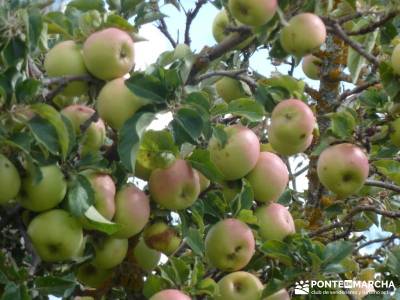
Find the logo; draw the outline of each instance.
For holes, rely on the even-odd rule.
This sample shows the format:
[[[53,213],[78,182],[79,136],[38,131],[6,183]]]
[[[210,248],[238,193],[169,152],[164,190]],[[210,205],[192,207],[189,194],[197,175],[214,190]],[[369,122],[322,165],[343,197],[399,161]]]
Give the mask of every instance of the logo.
[[[310,288],[309,280],[305,280],[305,281],[302,280],[295,283],[295,289],[294,291],[295,295],[305,295],[309,294]]]

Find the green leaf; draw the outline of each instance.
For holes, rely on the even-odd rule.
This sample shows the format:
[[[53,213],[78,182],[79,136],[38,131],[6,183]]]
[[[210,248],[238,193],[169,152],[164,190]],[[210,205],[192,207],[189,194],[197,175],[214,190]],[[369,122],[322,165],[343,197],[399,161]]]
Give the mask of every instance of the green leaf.
[[[94,192],[90,183],[90,182],[84,175],[78,174],[69,182],[67,200],[69,210],[71,214],[77,217],[81,217],[94,203]]]
[[[196,255],[203,257],[204,247],[203,238],[199,230],[191,227],[191,229],[190,227],[186,236],[185,235],[186,241],[186,242]]]
[[[347,241],[334,241],[336,242],[329,243],[325,248],[323,254],[323,263],[322,268],[327,268],[331,267],[331,266],[339,263],[345,258],[352,253],[354,246],[355,245],[351,242]]]
[[[28,293],[27,290],[26,286],[22,284],[17,286],[14,282],[10,282],[5,285],[3,293],[1,296],[1,300],[30,300],[31,298]]]
[[[57,133],[54,127],[46,120],[38,116],[33,117],[27,124],[35,138],[37,142],[45,147],[50,153],[54,154],[58,154],[59,150],[58,137]]]
[[[239,213],[237,217],[237,219],[238,219],[245,223],[254,225],[257,224],[258,220],[256,216],[255,216],[253,211],[249,209],[242,209]]]
[[[48,32],[51,34],[62,34],[68,37],[68,38],[72,38],[72,28],[70,20],[62,13],[60,12],[49,12],[44,16],[44,20],[48,25]]]
[[[100,12],[105,12],[104,1],[102,0],[73,0],[68,3],[68,7],[73,7],[79,10],[84,12],[92,10],[96,10]]]
[[[189,266],[183,259],[171,256],[170,258],[169,256],[169,261],[173,270],[175,274],[175,280],[176,284],[180,286],[185,284],[189,276],[191,271]]]
[[[193,152],[187,159],[195,169],[199,170],[202,174],[212,181],[216,182],[221,181],[223,176],[221,173],[212,162],[210,158],[210,154],[208,150],[201,149],[197,148]]]
[[[38,94],[40,90],[41,86],[41,85],[40,81],[34,79],[28,78],[28,79],[21,81],[18,82],[16,88],[15,94],[19,103],[28,103],[34,99]]]
[[[136,30],[134,26],[133,26],[125,19],[120,16],[115,14],[112,14],[107,17],[106,24],[105,22],[106,27],[116,27],[128,32],[133,32]]]
[[[167,92],[165,88],[162,84],[160,80],[154,76],[142,74],[141,72],[136,74],[132,75],[129,79],[125,81],[125,85],[136,95],[151,102],[156,103],[164,103],[166,100]]]
[[[58,139],[58,143],[60,146],[62,157],[65,159],[67,155],[69,147],[69,135],[67,127],[64,122],[62,118],[60,113],[50,105],[42,104],[35,104],[31,105],[31,109],[35,112],[42,118],[47,120],[55,129],[57,133]]]
[[[35,280],[35,288],[42,296],[53,295],[59,297],[69,297],[72,293],[76,285],[76,281],[72,278],[64,277],[46,276],[41,277],[37,277]]]
[[[385,62],[381,62],[380,67],[379,65],[379,70],[381,82],[386,92],[394,101],[398,102],[398,96],[400,92],[400,76],[394,73],[394,71],[390,63]]]
[[[400,249],[398,246],[393,248],[388,252],[388,256],[386,264],[391,271],[393,275],[395,275],[400,276]]]
[[[156,293],[169,287],[168,282],[163,278],[157,275],[150,275],[147,279],[144,284],[143,291],[144,296],[147,298],[151,298]]]
[[[37,9],[31,9],[27,12],[27,16],[25,18],[25,23],[28,36],[28,40],[29,44],[28,46],[31,52],[35,51],[37,49],[38,43],[40,39],[43,27],[43,23],[42,16],[41,12]]]
[[[384,174],[386,176],[397,184],[400,185],[400,162],[393,160],[380,160],[373,162],[373,163],[380,173]]]
[[[145,130],[149,125],[155,117],[154,113],[142,111],[137,113],[125,122],[120,132],[120,138],[118,146],[118,151],[121,161],[125,168],[131,172],[134,172],[135,168],[136,158],[138,150],[140,145],[140,141]]]
[[[199,138],[202,132],[203,128],[203,120],[201,116],[196,110],[189,108],[181,108],[175,113],[174,120],[170,123],[172,124],[173,132],[176,143],[181,144],[188,142],[195,145],[197,139]]]
[[[262,120],[265,114],[264,108],[261,104],[250,98],[242,98],[231,101],[228,105],[225,114],[230,114],[240,116],[248,119],[249,121],[254,122],[258,122]]]
[[[262,245],[261,250],[266,255],[271,258],[278,259],[280,262],[290,266],[294,264],[293,263],[292,255],[287,244],[283,242],[276,240],[269,240]]]
[[[100,231],[110,235],[120,230],[122,226],[119,224],[114,223],[106,219],[98,212],[94,206],[90,206],[84,214],[88,221],[90,225],[90,227],[98,231]]]
[[[240,192],[233,200],[230,204],[233,215],[236,216],[239,214],[242,209],[249,209],[251,208],[253,204],[254,196],[253,190],[250,184],[246,179],[242,179],[242,187]]]
[[[355,117],[351,110],[347,109],[339,112],[333,113],[327,115],[331,120],[331,125],[329,129],[335,136],[341,139],[346,139],[351,137],[354,131],[357,124],[356,118]]]

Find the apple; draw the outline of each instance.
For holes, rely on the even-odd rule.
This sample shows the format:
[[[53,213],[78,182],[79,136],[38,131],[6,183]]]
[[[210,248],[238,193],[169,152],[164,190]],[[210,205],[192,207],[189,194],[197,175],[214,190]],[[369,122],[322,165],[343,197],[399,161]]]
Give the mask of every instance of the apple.
[[[391,123],[391,130],[390,139],[393,144],[398,147],[400,147],[400,118],[397,118],[396,120]]]
[[[283,155],[292,155],[306,150],[311,143],[312,139],[312,135],[316,122],[314,115],[309,106],[302,101],[297,99],[288,99],[282,101],[273,109],[271,117],[271,122],[268,133],[269,133],[269,142],[274,150]]]
[[[398,44],[394,49],[391,56],[391,64],[393,68],[395,73],[399,75],[400,75],[400,44]]]
[[[77,45],[73,40],[67,40],[69,41],[64,41],[57,44],[46,54],[44,62],[44,69],[49,77],[74,76],[84,75],[88,74],[82,55],[82,51],[81,46]],[[62,90],[61,94],[67,97],[79,96],[85,93],[88,88],[87,82],[83,81],[72,81]]]
[[[241,82],[235,79],[228,77],[225,76],[218,80],[215,85],[217,94],[226,102],[228,103],[233,100],[245,97],[247,97],[245,91],[242,86]]]
[[[255,251],[255,241],[252,231],[249,226],[237,219],[230,218],[228,219],[222,220],[212,226],[207,235],[205,241],[205,254],[211,264],[222,271],[231,272],[239,270],[245,267],[251,259]]]
[[[278,5],[277,0],[229,0],[228,5],[229,5],[229,9],[233,16],[242,23],[247,25],[257,27],[263,25],[273,18],[276,12]]]
[[[140,239],[136,246],[135,246],[133,251],[134,257],[136,262],[143,271],[149,272],[153,270],[158,264],[160,260],[161,256],[161,252],[160,252],[149,247],[148,247],[143,239]]]
[[[120,239],[112,237],[107,237],[95,243],[95,256],[92,262],[93,265],[101,269],[109,269],[114,267],[120,264],[124,259],[127,253],[128,249],[128,239]]]
[[[327,147],[320,155],[317,164],[317,171],[318,177],[323,186],[337,195],[342,198],[352,195],[360,190],[364,184],[369,172],[369,165],[368,158],[360,148],[350,143],[344,143]]]
[[[96,122],[92,122],[85,132],[81,140],[80,151],[81,155],[84,156],[90,154],[94,151],[98,151],[105,141],[106,135],[106,131],[105,126],[103,121],[99,118]],[[95,113],[95,110],[85,105],[74,104],[64,108],[60,113],[69,119],[76,133],[76,134],[80,135],[81,133],[80,127]]]
[[[320,79],[320,72],[322,60],[317,57],[313,55],[309,54],[310,55],[307,55],[303,58],[302,67],[304,73],[307,77],[311,79],[318,80]]]
[[[3,204],[13,199],[18,195],[21,185],[21,180],[18,171],[12,162],[5,156],[0,153],[0,204]]]
[[[148,221],[150,216],[150,202],[148,198],[145,193],[133,185],[126,185],[120,190],[118,192],[116,196],[116,209],[114,218],[114,222],[118,224],[122,225],[122,227],[119,231],[114,234],[115,237],[122,238],[128,238],[137,234],[144,228]]]
[[[174,56],[173,54],[174,59],[184,59],[190,55],[192,53],[190,48],[187,44],[181,43],[182,44],[177,44],[174,51]]]
[[[179,290],[173,289],[165,289],[167,290],[163,290],[153,295],[149,300],[191,300],[191,298],[186,295]]]
[[[65,197],[67,189],[67,184],[63,173],[59,167],[56,164],[40,167],[42,177],[40,181],[36,182],[36,178],[30,175],[23,179],[22,183],[22,187],[19,199],[22,206],[32,211],[38,212],[48,210],[58,205]]]
[[[147,103],[146,101],[140,98],[130,91],[128,87],[126,87],[124,78],[117,78],[105,84],[98,95],[97,104],[97,109],[100,117],[109,125],[114,129],[119,130],[130,117],[132,117],[137,110]]]
[[[211,160],[223,175],[225,180],[234,180],[242,178],[254,168],[258,160],[260,149],[258,137],[252,130],[240,125],[232,125],[224,129],[227,136],[227,140],[224,146],[214,135],[210,140],[208,148],[210,152],[210,156]]]
[[[125,75],[134,67],[134,42],[130,35],[126,32],[117,28],[107,28],[92,34],[85,40],[83,47],[83,56],[84,62],[87,68],[94,76],[103,80],[111,80]]]
[[[317,49],[325,42],[327,33],[326,32],[326,28],[322,20],[317,15],[310,13],[300,13],[292,18],[286,26],[282,30],[280,34],[280,41],[283,48],[288,53],[298,57],[301,57],[312,52]]]
[[[260,207],[256,210],[255,215],[258,219],[259,231],[258,231],[261,237],[266,240],[277,240],[281,241],[288,236],[295,233],[295,225],[292,217],[290,213],[285,206],[278,203],[270,203],[270,204]]]
[[[68,260],[77,256],[82,242],[83,242],[83,232],[79,221],[66,211],[59,209],[55,209],[40,214],[31,221],[28,227],[27,232],[36,251],[43,261],[50,262],[55,262]]]
[[[269,152],[261,152],[256,165],[250,173],[246,177],[250,184],[253,190],[255,200],[261,202],[275,202],[282,194],[284,192],[289,180],[289,173],[286,165],[276,154]]]
[[[244,25],[239,22],[234,22],[237,24],[232,24],[230,21],[225,9],[222,9],[215,17],[212,26],[212,33],[215,40],[215,41],[219,43],[232,34],[227,31],[228,27],[230,26],[239,25],[237,26]],[[240,49],[244,48],[250,44],[254,37],[250,37],[245,40],[246,41],[241,42],[237,47],[236,45],[236,49]]]
[[[200,193],[200,185],[198,173],[187,161],[180,159],[176,159],[170,166],[164,169],[155,169],[151,174],[149,181],[149,191],[152,199],[164,208],[172,210],[181,210],[190,207],[197,199]]]
[[[175,229],[171,227],[167,224],[163,222],[157,222],[145,228],[143,235],[144,240],[147,246],[155,250],[162,252],[167,255],[171,255],[177,250],[181,243],[181,239]]]
[[[201,173],[202,172],[197,171],[199,179],[200,189],[200,193],[205,191],[210,185],[210,181],[206,176]]]
[[[290,296],[286,289],[282,289],[277,292],[263,299],[264,300],[290,300]]]
[[[250,273],[242,271],[237,271],[224,276],[218,283],[219,293],[215,300],[223,300],[227,299],[232,300],[256,300],[261,299],[263,289],[263,285],[259,279],[254,275]]]
[[[89,262],[83,264],[78,268],[76,273],[76,277],[80,283],[87,287],[96,288],[100,288],[106,281],[110,280],[113,274],[113,271],[109,269],[101,269],[95,266]]]

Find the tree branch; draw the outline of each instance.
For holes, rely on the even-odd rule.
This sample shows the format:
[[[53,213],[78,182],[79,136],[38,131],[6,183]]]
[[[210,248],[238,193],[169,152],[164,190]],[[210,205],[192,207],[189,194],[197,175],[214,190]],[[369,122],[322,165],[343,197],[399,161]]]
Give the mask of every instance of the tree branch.
[[[353,35],[361,35],[369,33],[374,31],[378,28],[385,24],[387,22],[395,17],[396,17],[399,12],[398,10],[387,13],[386,15],[385,15],[379,20],[370,24],[359,29],[354,31],[346,32],[346,34],[350,36]]]
[[[85,133],[88,128],[89,128],[91,124],[97,122],[99,120],[99,116],[96,110],[87,120],[80,125],[80,130],[81,134]]]
[[[195,7],[193,10],[189,10],[187,14],[186,15],[186,21],[184,39],[184,43],[190,46],[191,41],[190,34],[190,28],[193,21],[199,12],[202,6],[207,3],[207,0],[198,0],[196,3]]]
[[[166,23],[163,17],[162,19],[161,17],[160,22],[157,26],[157,27],[160,31],[168,40],[174,49],[175,47],[176,49],[177,43],[172,37],[169,31]]]
[[[389,242],[389,243],[394,240],[400,238],[398,235],[394,234],[391,235],[391,236],[383,238],[379,238],[377,239],[371,240],[362,244],[356,248],[355,247],[354,252],[358,252],[361,249],[375,243],[385,242]]]
[[[339,100],[342,101],[346,99],[348,97],[355,94],[358,94],[367,89],[379,83],[378,79],[373,81],[364,83],[355,87],[354,89],[345,91],[340,95]]]
[[[379,187],[394,191],[395,192],[400,193],[400,186],[395,185],[390,183],[367,179],[364,185],[371,186]]]

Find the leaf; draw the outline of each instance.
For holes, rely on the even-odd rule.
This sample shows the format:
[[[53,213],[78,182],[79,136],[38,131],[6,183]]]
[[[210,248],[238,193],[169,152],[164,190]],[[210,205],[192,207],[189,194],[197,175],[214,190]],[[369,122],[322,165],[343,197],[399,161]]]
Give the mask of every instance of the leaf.
[[[104,1],[102,0],[73,0],[68,3],[68,7],[73,7],[81,11],[86,12],[92,10],[96,10],[100,12],[105,12]]]
[[[22,284],[17,286],[14,282],[10,282],[5,285],[4,290],[2,294],[0,299],[3,300],[30,300],[31,298],[28,293],[26,286]]]
[[[44,20],[48,25],[48,33],[53,34],[63,34],[68,37],[72,38],[71,34],[72,34],[71,22],[68,19],[63,13],[59,12],[49,12],[44,16]]]
[[[136,113],[129,119],[125,123],[122,128],[120,132],[120,139],[118,145],[118,151],[121,161],[125,168],[131,172],[134,172],[135,168],[136,158],[137,152],[139,149],[141,139],[144,132],[154,118],[156,114],[150,112],[142,111]]]
[[[221,181],[223,176],[221,173],[212,162],[210,158],[210,154],[208,150],[201,149],[197,148],[193,152],[187,159],[195,169],[199,170],[202,174],[212,181],[216,182]]]
[[[90,225],[90,227],[98,231],[100,231],[110,235],[120,230],[122,227],[120,224],[114,223],[106,219],[98,212],[94,206],[90,206],[84,214],[88,221]]]
[[[181,144],[188,142],[195,145],[197,139],[199,138],[202,132],[203,128],[203,119],[196,110],[189,108],[181,108],[175,113],[174,120],[170,123],[172,124],[173,132],[176,143]]]
[[[245,223],[254,225],[257,224],[258,220],[256,216],[255,216],[253,211],[249,209],[242,209],[239,213],[237,217],[237,219],[238,219]]]
[[[329,243],[325,248],[323,254],[323,263],[322,268],[327,268],[331,266],[339,263],[345,258],[352,253],[354,246],[355,245],[351,242],[347,241],[334,241],[336,242]]]
[[[287,265],[293,265],[293,260],[288,246],[286,243],[276,240],[269,240],[262,245],[261,250],[261,251],[269,257],[276,259],[277,259],[281,262]]]
[[[31,109],[44,119],[46,119],[55,129],[57,133],[58,139],[58,143],[60,146],[62,157],[65,159],[67,155],[69,147],[69,135],[67,127],[64,122],[62,118],[60,113],[51,106],[44,104],[35,104],[31,105]]]
[[[35,138],[38,143],[44,146],[47,150],[53,154],[58,154],[59,150],[58,137],[57,133],[54,127],[46,120],[38,116],[33,117],[27,124]]]
[[[394,73],[394,71],[392,67],[389,63],[385,62],[381,62],[380,66],[379,67],[380,78],[385,91],[394,101],[398,102],[398,96],[400,92],[400,76]]]
[[[128,21],[120,16],[115,14],[112,14],[107,17],[106,24],[105,22],[106,27],[116,27],[128,32],[132,32],[136,31],[135,27],[131,25]]]
[[[154,76],[142,74],[143,73],[138,73],[133,75],[125,81],[125,85],[136,95],[149,101],[155,103],[164,103],[166,100],[167,92],[159,79]]]
[[[79,174],[74,177],[72,181],[69,182],[67,200],[69,210],[73,216],[80,217],[85,214],[85,213],[94,203],[94,193],[90,181],[83,175]]]
[[[331,123],[330,130],[335,136],[341,139],[346,139],[351,137],[354,131],[357,124],[356,118],[355,118],[353,113],[348,109],[349,110],[344,110],[339,112],[333,113],[328,114],[327,116],[331,119]]]
[[[203,257],[204,247],[203,239],[201,234],[199,230],[191,227],[191,229],[190,227],[186,236],[185,235],[186,242],[196,255]]]
[[[377,167],[378,171],[386,176],[393,181],[398,185],[400,185],[400,162],[392,160],[379,160],[372,163]]]
[[[35,288],[40,294],[45,296],[49,295],[53,295],[59,297],[69,297],[72,293],[76,285],[76,281],[72,278],[64,277],[46,276],[41,277],[37,277],[35,280]]]
[[[246,179],[242,179],[242,187],[240,193],[235,197],[231,203],[230,203],[233,215],[236,216],[239,214],[242,209],[249,209],[252,207],[254,198],[254,194],[252,188],[250,184]]]
[[[150,275],[147,279],[144,284],[143,291],[144,296],[147,298],[151,298],[156,293],[169,287],[168,282],[163,278],[157,275]]]
[[[231,113],[229,114],[240,116],[245,118],[252,122],[258,122],[262,120],[265,114],[264,108],[261,104],[250,98],[240,98],[242,99],[237,99],[230,102],[229,103],[227,109],[226,114]]]
[[[29,78],[24,80],[17,83],[15,94],[19,103],[28,103],[37,96],[40,90],[41,86],[41,85],[40,81],[33,79]]]

